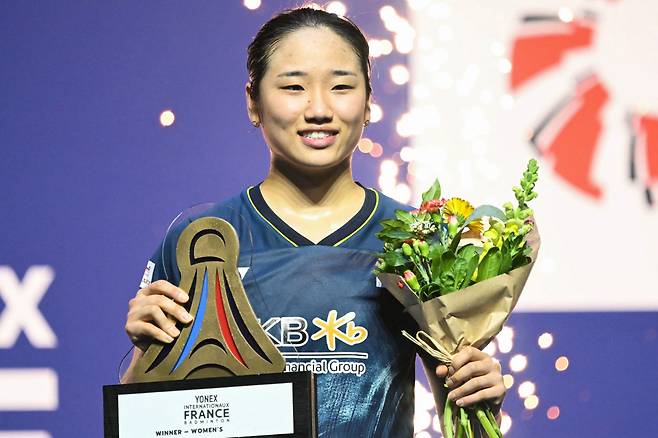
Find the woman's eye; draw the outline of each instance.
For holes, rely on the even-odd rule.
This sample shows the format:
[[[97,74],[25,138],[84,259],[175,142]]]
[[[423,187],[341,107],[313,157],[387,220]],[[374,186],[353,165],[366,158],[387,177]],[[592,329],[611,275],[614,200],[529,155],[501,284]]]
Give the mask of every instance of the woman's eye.
[[[350,85],[344,84],[335,85],[333,89],[338,90],[346,90],[353,89],[354,87]]]
[[[294,84],[296,85],[291,85],[283,86],[282,89],[288,90],[292,90],[296,91],[303,90],[303,87],[300,85]]]

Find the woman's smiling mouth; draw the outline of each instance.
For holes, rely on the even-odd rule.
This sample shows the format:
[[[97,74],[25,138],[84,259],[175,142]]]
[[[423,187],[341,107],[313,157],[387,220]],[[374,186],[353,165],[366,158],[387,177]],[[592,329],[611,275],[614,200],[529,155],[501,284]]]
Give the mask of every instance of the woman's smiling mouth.
[[[319,129],[315,130],[306,130],[298,131],[298,134],[305,145],[318,149],[325,148],[331,145],[335,142],[338,132],[337,130],[326,130]]]

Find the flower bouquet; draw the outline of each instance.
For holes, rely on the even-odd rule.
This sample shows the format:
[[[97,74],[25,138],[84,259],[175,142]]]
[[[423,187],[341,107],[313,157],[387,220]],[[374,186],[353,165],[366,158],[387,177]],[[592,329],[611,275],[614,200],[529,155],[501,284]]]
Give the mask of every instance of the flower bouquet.
[[[443,199],[438,179],[423,195],[420,209],[409,212],[397,209],[395,218],[381,221],[383,228],[376,236],[384,242],[384,252],[377,254],[379,259],[375,271],[382,284],[405,308],[418,324],[418,331],[414,336],[403,330],[403,335],[442,363],[449,366],[452,357],[463,347],[468,345],[481,349],[501,330],[516,304],[534,263],[539,249],[539,237],[528,202],[538,197],[533,190],[538,177],[537,160],[531,159],[518,187],[513,187],[517,204],[505,203],[502,210],[489,204],[475,208],[468,202],[459,198]],[[490,438],[498,438],[503,436],[488,405],[482,402],[472,407],[456,409],[454,401],[446,400],[444,412],[444,432],[447,438],[472,436],[474,416]]]

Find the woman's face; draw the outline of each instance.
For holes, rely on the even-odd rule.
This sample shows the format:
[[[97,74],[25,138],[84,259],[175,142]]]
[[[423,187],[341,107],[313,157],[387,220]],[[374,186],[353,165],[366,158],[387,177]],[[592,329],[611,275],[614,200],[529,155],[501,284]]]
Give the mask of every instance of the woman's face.
[[[326,27],[300,29],[284,37],[275,48],[269,59],[268,66],[260,84],[260,96],[257,102],[252,100],[247,89],[248,106],[251,120],[260,121],[265,139],[275,159],[280,159],[291,165],[310,171],[330,168],[349,160],[361,136],[364,122],[369,116],[369,106],[366,100],[366,84],[357,56],[351,46],[337,34]]]

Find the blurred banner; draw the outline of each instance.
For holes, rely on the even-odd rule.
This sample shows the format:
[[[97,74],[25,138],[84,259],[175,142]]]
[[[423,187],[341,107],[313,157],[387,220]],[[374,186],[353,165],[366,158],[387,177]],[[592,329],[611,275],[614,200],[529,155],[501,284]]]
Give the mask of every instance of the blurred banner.
[[[658,255],[658,117],[658,88],[655,84],[658,59],[653,55],[658,28],[653,21],[658,5],[640,1],[569,1],[556,4],[521,1],[499,2],[410,2],[418,44],[410,59],[412,75],[411,103],[414,155],[424,159],[411,162],[416,193],[439,175],[446,194],[459,193],[476,204],[513,200],[512,185],[517,185],[529,157],[540,158],[539,196],[534,206],[543,242],[541,257],[518,307],[522,310],[542,311],[611,310],[658,310],[658,290],[653,283]]]

